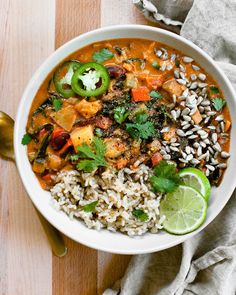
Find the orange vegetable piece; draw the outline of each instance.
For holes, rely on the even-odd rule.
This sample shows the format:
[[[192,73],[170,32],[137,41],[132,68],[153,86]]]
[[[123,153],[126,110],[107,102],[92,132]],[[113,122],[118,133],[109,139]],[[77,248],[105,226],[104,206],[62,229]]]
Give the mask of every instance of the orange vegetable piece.
[[[231,125],[231,122],[229,120],[225,120],[225,132],[226,132],[230,129]]]
[[[124,158],[121,158],[117,160],[116,165],[117,169],[121,169],[125,167],[127,165],[128,161],[128,160]]]
[[[158,152],[157,152],[153,154],[151,158],[152,164],[154,166],[158,164],[163,158],[161,154]]]
[[[151,100],[151,98],[149,94],[149,89],[145,86],[141,86],[137,88],[134,88],[130,91],[132,91],[132,101],[137,102],[143,101],[147,101]]]

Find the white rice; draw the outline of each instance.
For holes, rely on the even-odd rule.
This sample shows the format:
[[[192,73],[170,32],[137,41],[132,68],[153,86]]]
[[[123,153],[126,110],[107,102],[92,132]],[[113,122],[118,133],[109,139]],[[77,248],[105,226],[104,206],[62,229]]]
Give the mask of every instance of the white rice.
[[[158,195],[152,192],[148,179],[151,174],[151,169],[142,163],[135,172],[127,168],[117,171],[108,169],[100,175],[93,173],[87,173],[75,170],[69,171],[62,171],[56,177],[56,184],[51,190],[54,206],[59,210],[66,212],[71,218],[76,217],[82,219],[89,228],[94,228],[98,230],[102,228],[106,228],[111,231],[120,231],[131,236],[136,235],[141,235],[148,231],[155,233],[162,228],[163,219],[159,215],[159,207],[161,194]],[[148,216],[148,220],[143,222],[132,214],[134,209],[139,209],[145,212]],[[94,201],[99,201],[96,206],[94,212],[85,212],[82,207]]]

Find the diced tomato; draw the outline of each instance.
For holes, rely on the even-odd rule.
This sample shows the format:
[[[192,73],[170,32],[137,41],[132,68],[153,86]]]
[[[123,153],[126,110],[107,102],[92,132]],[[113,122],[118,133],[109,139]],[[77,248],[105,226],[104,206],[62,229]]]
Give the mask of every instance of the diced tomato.
[[[59,155],[61,155],[65,153],[70,146],[73,146],[73,144],[71,139],[72,138],[68,139],[66,144],[63,146],[59,152]]]
[[[42,178],[44,181],[49,182],[52,180],[51,176],[53,176],[49,173],[44,175],[43,174]]]
[[[163,158],[161,154],[158,152],[157,152],[153,154],[151,158],[152,164],[154,166],[158,164]]]
[[[141,86],[137,88],[134,88],[130,91],[132,91],[132,101],[137,102],[143,101],[147,101],[151,100],[151,98],[149,94],[149,89],[145,86]]]
[[[161,87],[164,82],[164,77],[159,75],[160,76],[156,75],[149,75],[146,79],[147,85],[149,88],[150,89],[155,89],[155,90],[160,87]]]

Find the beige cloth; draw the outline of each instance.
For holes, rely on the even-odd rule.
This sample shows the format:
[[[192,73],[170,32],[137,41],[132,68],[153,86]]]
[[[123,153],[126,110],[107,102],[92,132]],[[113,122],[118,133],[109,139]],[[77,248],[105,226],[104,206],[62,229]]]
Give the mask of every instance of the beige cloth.
[[[169,249],[151,254],[139,255],[133,257],[124,277],[121,282],[117,282],[114,288],[105,291],[104,295],[207,295],[236,295],[236,193],[235,191],[229,202],[217,218],[200,233],[182,244]],[[181,35],[192,41],[211,55],[225,72],[236,90],[236,0],[195,0],[191,9],[187,14],[181,3],[185,4],[190,1],[182,0],[175,1],[165,0],[140,1],[134,0],[135,4],[141,9],[146,16],[155,20],[159,20],[154,16],[160,12],[165,13],[165,4],[168,8],[166,18],[174,17],[171,13],[170,7],[174,7],[176,16],[175,21],[184,22],[179,16],[183,17],[187,16],[180,31]],[[153,4],[155,7],[158,12],[154,11]],[[148,9],[152,3],[151,11]],[[170,22],[172,26],[176,23]]]

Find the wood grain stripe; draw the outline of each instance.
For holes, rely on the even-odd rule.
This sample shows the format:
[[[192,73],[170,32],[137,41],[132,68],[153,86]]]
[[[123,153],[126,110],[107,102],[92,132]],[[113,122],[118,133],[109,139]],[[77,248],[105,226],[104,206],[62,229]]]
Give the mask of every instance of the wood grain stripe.
[[[62,259],[59,259],[53,256],[53,295],[75,295],[73,294],[93,295],[97,293],[97,251],[91,249],[77,243],[76,243],[68,238],[65,239],[69,250],[67,256]],[[82,33],[98,28],[100,25],[100,1],[88,0],[84,1],[70,0],[65,1],[63,0],[56,0],[56,30],[55,47],[57,48],[69,40]]]
[[[5,162],[1,160],[1,172],[0,185],[1,189],[0,220],[0,242],[1,248],[0,265],[0,294],[8,295],[12,294],[37,295],[51,295],[51,251],[32,205],[22,186],[14,164]],[[39,64],[54,50],[54,1],[49,1],[45,0],[39,1],[24,0],[23,4],[20,0],[14,1],[6,0],[0,2],[0,61],[0,109],[14,116],[25,85]]]

